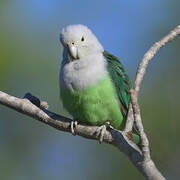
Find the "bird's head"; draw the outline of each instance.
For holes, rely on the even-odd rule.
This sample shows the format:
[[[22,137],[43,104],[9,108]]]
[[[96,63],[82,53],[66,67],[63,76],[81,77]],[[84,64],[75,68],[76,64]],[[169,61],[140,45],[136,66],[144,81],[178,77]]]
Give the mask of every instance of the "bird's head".
[[[69,57],[71,61],[74,60],[83,59],[84,57],[98,53],[102,53],[103,52],[103,48],[101,44],[99,42],[96,37],[91,31],[90,29],[83,25],[70,25],[65,28],[62,31],[60,35],[60,40],[64,48],[68,54],[68,58]]]

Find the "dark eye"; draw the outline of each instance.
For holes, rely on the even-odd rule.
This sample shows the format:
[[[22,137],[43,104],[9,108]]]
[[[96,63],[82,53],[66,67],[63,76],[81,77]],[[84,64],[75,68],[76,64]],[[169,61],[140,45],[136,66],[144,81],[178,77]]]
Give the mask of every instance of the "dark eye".
[[[81,41],[84,41],[84,37],[83,38],[82,36]]]

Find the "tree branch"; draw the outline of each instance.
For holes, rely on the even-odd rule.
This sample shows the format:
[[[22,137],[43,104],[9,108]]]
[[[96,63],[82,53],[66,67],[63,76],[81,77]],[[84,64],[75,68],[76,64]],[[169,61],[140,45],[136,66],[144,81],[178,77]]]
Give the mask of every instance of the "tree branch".
[[[26,94],[25,99],[18,98],[7,94],[1,91],[0,92],[0,104],[4,105],[19,112],[35,119],[50,126],[62,131],[69,132],[71,133],[70,124],[72,120],[70,119],[49,111],[47,109],[41,108],[41,106],[40,108],[33,104],[34,102],[34,96],[31,96],[28,92],[28,97]],[[118,149],[126,154],[133,163],[137,166],[141,172],[143,168],[142,163],[142,155],[141,151],[138,146],[136,146],[133,142],[129,140],[125,133],[114,129],[109,130],[111,131],[105,131],[104,139],[103,139],[105,143],[111,144],[118,148]],[[90,139],[96,140],[100,140],[96,133],[96,131],[98,127],[96,126],[87,126],[78,124],[76,130],[76,134],[83,137]],[[42,103],[39,103],[39,107],[41,104]]]
[[[149,63],[157,53],[160,49],[161,48],[167,44],[169,42],[173,40],[174,40],[174,38],[180,34],[180,25],[179,25],[167,35],[164,37],[159,41],[154,44],[145,54],[138,67],[137,73],[136,75],[136,79],[134,84],[134,88],[138,97],[139,92],[142,82],[143,79],[146,72],[147,67]],[[125,129],[126,132],[131,131],[132,131],[133,125],[134,124],[133,113],[132,104],[130,104]]]
[[[132,89],[133,90],[130,90],[132,106],[133,110],[134,117],[137,129],[139,130],[139,134],[141,139],[141,145],[143,157],[145,161],[148,161],[152,158],[150,157],[149,142],[147,136],[144,131],[144,128],[142,122],[140,111],[139,104],[138,104],[136,91]]]
[[[169,42],[173,40],[174,40],[174,38],[178,36],[179,34],[180,36],[180,25],[179,25],[167,35],[164,37],[159,41],[154,44],[145,54],[138,67],[135,83],[134,87],[137,94],[137,97],[142,83],[142,81],[146,72],[147,67],[149,63],[157,53],[160,49],[161,48],[167,44]]]
[[[134,116],[132,107],[132,103],[130,103],[129,106],[129,108],[126,121],[124,132],[131,132],[133,128],[134,122]]]
[[[157,42],[147,51],[138,67],[138,69],[134,86],[134,90],[130,90],[131,96],[131,102],[128,113],[127,122],[125,128],[126,131],[131,130],[132,130],[134,123],[134,119],[136,124],[137,129],[139,132],[141,140],[141,145],[143,158],[145,162],[151,162],[154,164],[151,158],[150,153],[149,145],[149,141],[145,132],[144,133],[144,128],[142,122],[139,105],[138,102],[138,96],[142,81],[146,72],[147,67],[149,63],[153,58],[155,55],[159,50],[161,48],[167,44],[169,42],[173,40],[176,36],[180,35],[180,25],[179,25],[167,35]],[[155,169],[154,175],[152,174],[148,174],[151,175],[147,178],[150,179],[160,179],[165,179],[155,167],[154,171]],[[132,118],[132,113],[134,116],[134,118]],[[133,109],[133,114],[132,112]]]
[[[114,129],[106,130],[104,137],[104,142],[112,145],[116,147],[125,154],[127,155],[130,160],[135,166],[147,179],[152,180],[159,179],[157,180],[165,179],[158,170],[155,165],[150,156],[149,145],[148,139],[144,131],[139,108],[138,101],[138,95],[144,75],[145,75],[146,69],[150,61],[158,51],[162,47],[167,43],[172,40],[178,35],[180,34],[180,25],[177,27],[161,40],[153,45],[144,56],[139,66],[136,77],[135,83],[134,90],[131,90],[131,99],[132,103],[130,106],[126,124],[124,131],[119,131]],[[26,115],[46,124],[59,130],[67,132],[71,132],[70,127],[70,122],[73,120],[54,113],[47,110],[47,103],[41,102],[35,97],[27,93],[24,99],[17,98],[0,91],[0,104],[4,105]],[[94,126],[77,125],[76,134],[89,139],[98,140],[99,138],[96,133],[98,127]],[[142,145],[141,149],[128,139],[127,132],[132,130],[134,119],[138,130],[140,134]]]

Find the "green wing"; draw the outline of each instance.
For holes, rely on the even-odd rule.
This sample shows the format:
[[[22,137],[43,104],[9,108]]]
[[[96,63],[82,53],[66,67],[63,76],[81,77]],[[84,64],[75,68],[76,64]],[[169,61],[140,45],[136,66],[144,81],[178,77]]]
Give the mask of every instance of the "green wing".
[[[110,54],[106,51],[104,51],[103,54],[108,63],[108,71],[111,77],[112,81],[113,82],[115,87],[116,87],[116,91],[120,102],[121,107],[120,107],[122,112],[124,116],[125,117],[126,117],[128,110],[129,103],[130,101],[130,97],[129,90],[130,90],[132,86],[128,76],[125,71],[123,66],[118,58]]]

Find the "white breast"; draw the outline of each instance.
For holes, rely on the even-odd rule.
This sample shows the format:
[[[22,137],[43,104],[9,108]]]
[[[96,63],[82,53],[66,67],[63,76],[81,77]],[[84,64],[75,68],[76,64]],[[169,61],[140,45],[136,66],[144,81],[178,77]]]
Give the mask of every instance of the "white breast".
[[[94,85],[100,81],[107,73],[106,66],[106,61],[101,53],[93,55],[92,55],[82,59],[73,61],[69,63],[65,63],[65,60],[62,61],[60,73],[60,86],[62,86],[69,89],[70,90],[81,90],[93,85]]]

